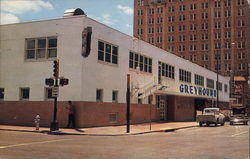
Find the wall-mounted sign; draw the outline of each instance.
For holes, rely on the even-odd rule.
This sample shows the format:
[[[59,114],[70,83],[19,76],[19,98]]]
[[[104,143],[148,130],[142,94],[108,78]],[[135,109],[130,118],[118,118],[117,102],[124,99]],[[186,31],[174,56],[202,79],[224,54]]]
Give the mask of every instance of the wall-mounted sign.
[[[217,91],[213,89],[198,87],[190,85],[183,84],[182,83],[179,87],[180,92],[183,93],[198,95],[207,96],[216,97],[217,95]]]

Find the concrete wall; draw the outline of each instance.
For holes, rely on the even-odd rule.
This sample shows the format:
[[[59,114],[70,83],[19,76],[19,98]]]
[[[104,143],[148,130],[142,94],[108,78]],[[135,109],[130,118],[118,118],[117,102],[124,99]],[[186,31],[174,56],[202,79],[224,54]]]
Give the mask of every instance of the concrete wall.
[[[40,125],[43,126],[50,126],[50,124],[53,119],[53,111],[54,109],[53,102],[48,101],[44,102],[37,102],[39,101],[30,102],[26,101],[20,102],[0,101],[0,124],[11,125],[17,125],[34,126],[34,119],[37,114],[39,114],[41,118]],[[126,124],[126,104],[122,103],[114,103],[78,102],[74,102],[76,109],[76,127],[83,127],[104,126],[119,125]],[[155,105],[141,104],[131,104],[131,123],[142,123],[150,121],[150,105],[151,107],[151,120],[155,121],[159,120],[159,112]],[[66,127],[68,120],[68,115],[67,102],[58,102],[58,108],[57,117],[60,127]],[[109,122],[109,113],[117,113],[117,122]]]

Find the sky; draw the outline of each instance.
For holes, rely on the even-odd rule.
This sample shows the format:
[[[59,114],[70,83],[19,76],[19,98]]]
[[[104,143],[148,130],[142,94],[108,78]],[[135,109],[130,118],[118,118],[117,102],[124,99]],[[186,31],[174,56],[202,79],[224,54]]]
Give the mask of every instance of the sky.
[[[107,25],[129,35],[132,35],[133,27],[133,0],[0,0],[0,24],[6,24],[22,22],[51,19],[54,18],[59,18],[63,16],[65,10],[75,8],[81,8],[87,15],[87,16]]]

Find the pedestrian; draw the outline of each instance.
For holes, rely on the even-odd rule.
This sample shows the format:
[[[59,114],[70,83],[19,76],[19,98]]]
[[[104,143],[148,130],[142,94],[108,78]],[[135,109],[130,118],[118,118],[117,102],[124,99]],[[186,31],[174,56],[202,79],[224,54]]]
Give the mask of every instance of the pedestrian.
[[[75,107],[72,102],[73,101],[68,101],[68,105],[67,109],[69,110],[68,121],[67,128],[71,128],[70,127],[72,123],[72,127],[75,128]]]

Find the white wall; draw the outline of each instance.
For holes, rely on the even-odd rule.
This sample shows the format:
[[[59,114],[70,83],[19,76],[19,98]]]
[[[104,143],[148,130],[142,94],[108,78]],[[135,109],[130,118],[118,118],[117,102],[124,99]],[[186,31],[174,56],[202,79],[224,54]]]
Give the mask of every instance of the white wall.
[[[216,81],[216,74],[208,70],[179,57],[162,50],[147,43],[136,39],[122,33],[104,25],[84,16],[76,16],[71,17],[25,23],[6,25],[0,27],[1,36],[0,69],[0,87],[5,88],[5,100],[10,101],[19,100],[19,87],[30,87],[30,101],[37,101],[44,100],[44,79],[52,76],[53,61],[26,62],[24,59],[25,45],[25,38],[32,38],[50,36],[58,36],[58,41],[57,50],[60,63],[60,75],[69,78],[69,86],[60,87],[59,100],[92,101],[96,101],[96,88],[104,89],[104,102],[111,102],[112,98],[112,90],[119,90],[119,102],[126,103],[126,77],[129,72],[131,75],[131,83],[138,83],[142,86],[158,79],[158,60],[175,67],[175,80],[166,78],[163,78],[168,87],[163,93],[167,94],[186,95],[194,97],[211,98],[207,97],[180,93],[179,85],[184,82],[179,82],[179,67],[192,72],[192,85],[194,85],[194,73],[201,75],[206,79],[207,77]],[[133,51],[140,54],[143,54],[153,59],[153,70],[152,74],[146,73],[137,73],[129,68],[128,64],[129,58],[129,51]],[[105,41],[114,45],[118,46],[118,65],[114,66],[97,60],[98,50],[98,40]],[[88,26],[92,26],[92,32],[91,53],[87,58],[81,57],[81,45],[82,41],[81,36],[83,29]],[[229,101],[229,80],[219,75],[219,81],[223,83],[223,91],[219,93],[221,101]],[[224,83],[228,84],[228,93],[224,93]],[[137,102],[134,98],[133,102]]]

